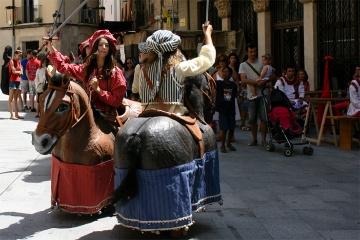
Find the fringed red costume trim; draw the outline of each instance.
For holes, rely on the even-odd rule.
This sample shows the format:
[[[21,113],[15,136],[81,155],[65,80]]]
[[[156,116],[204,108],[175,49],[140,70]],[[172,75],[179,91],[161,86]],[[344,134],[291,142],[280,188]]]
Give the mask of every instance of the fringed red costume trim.
[[[112,194],[114,190],[114,163],[113,159],[96,165],[91,166],[63,163],[54,156],[52,156],[51,179],[51,206],[57,206],[62,211],[71,213],[88,214],[98,213],[104,206],[111,204],[112,198]]]

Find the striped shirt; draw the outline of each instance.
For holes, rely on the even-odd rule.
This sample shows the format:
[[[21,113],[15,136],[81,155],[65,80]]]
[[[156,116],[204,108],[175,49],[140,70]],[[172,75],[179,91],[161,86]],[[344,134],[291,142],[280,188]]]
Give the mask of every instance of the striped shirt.
[[[146,70],[153,87],[152,91],[145,79],[143,72],[141,70],[139,78],[140,84],[139,92],[142,103],[143,109],[148,108],[152,108],[161,109],[161,108],[155,98],[156,93],[158,93],[165,106],[167,111],[173,113],[184,115],[187,111],[183,104],[184,80],[187,76],[195,76],[203,73],[207,70],[215,63],[216,51],[213,45],[203,45],[198,57],[193,59],[181,62],[170,68],[167,73],[163,76],[162,80],[158,79],[158,60],[148,67],[146,67]]]

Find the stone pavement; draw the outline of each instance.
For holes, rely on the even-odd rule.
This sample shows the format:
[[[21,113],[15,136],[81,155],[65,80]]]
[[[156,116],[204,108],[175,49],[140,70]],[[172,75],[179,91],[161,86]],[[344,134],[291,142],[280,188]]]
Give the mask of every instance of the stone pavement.
[[[233,145],[237,148],[237,152],[220,153],[220,165],[221,187],[224,205],[215,204],[208,206],[206,212],[194,213],[195,224],[189,229],[189,235],[184,239],[248,239],[252,240],[265,239],[338,239],[349,240],[360,239],[360,166],[359,146],[356,142],[353,151],[344,151],[332,144],[322,143],[320,147],[314,146],[313,157],[302,154],[302,146],[295,146],[292,157],[285,157],[282,152],[282,146],[277,143],[275,152],[268,152],[261,146],[248,147],[246,143],[250,140],[250,132],[237,129],[235,133],[236,141]],[[36,128],[37,120],[32,112],[21,113],[26,119],[16,121],[10,120],[7,108],[7,96],[0,93],[0,240],[24,239],[55,240],[71,240],[76,239],[87,240],[110,239],[169,239],[168,235],[164,234],[157,235],[148,233],[144,234],[118,226],[116,218],[110,214],[87,216],[78,216],[50,209],[50,156],[39,155],[31,144],[31,132]]]

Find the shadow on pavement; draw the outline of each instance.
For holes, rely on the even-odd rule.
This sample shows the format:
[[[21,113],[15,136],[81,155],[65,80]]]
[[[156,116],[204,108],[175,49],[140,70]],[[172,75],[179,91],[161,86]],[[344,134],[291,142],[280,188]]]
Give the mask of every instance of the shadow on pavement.
[[[107,217],[111,217],[112,213],[104,213],[100,215],[96,214],[91,216],[89,215],[83,215],[79,216],[74,214],[65,213],[50,209],[46,209],[46,210],[34,213],[29,214],[16,212],[7,212],[1,213],[1,216],[22,217],[22,219],[12,224],[8,227],[4,229],[3,233],[1,235],[0,239],[27,239],[35,234],[52,228],[65,229],[69,228],[69,229],[84,225],[98,220]],[[103,239],[101,237],[97,239]]]

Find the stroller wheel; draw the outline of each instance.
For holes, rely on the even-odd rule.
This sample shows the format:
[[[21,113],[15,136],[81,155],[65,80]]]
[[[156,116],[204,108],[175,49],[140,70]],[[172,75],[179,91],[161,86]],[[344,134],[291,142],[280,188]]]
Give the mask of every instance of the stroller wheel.
[[[313,155],[313,148],[309,147],[304,147],[303,149],[303,153],[307,155]]]
[[[284,155],[288,157],[292,155],[292,151],[291,148],[285,148],[284,151]]]
[[[272,143],[268,143],[266,146],[266,150],[270,152],[274,152],[275,150],[275,145]]]
[[[287,142],[284,144],[284,148],[288,148],[293,149],[293,144]]]

